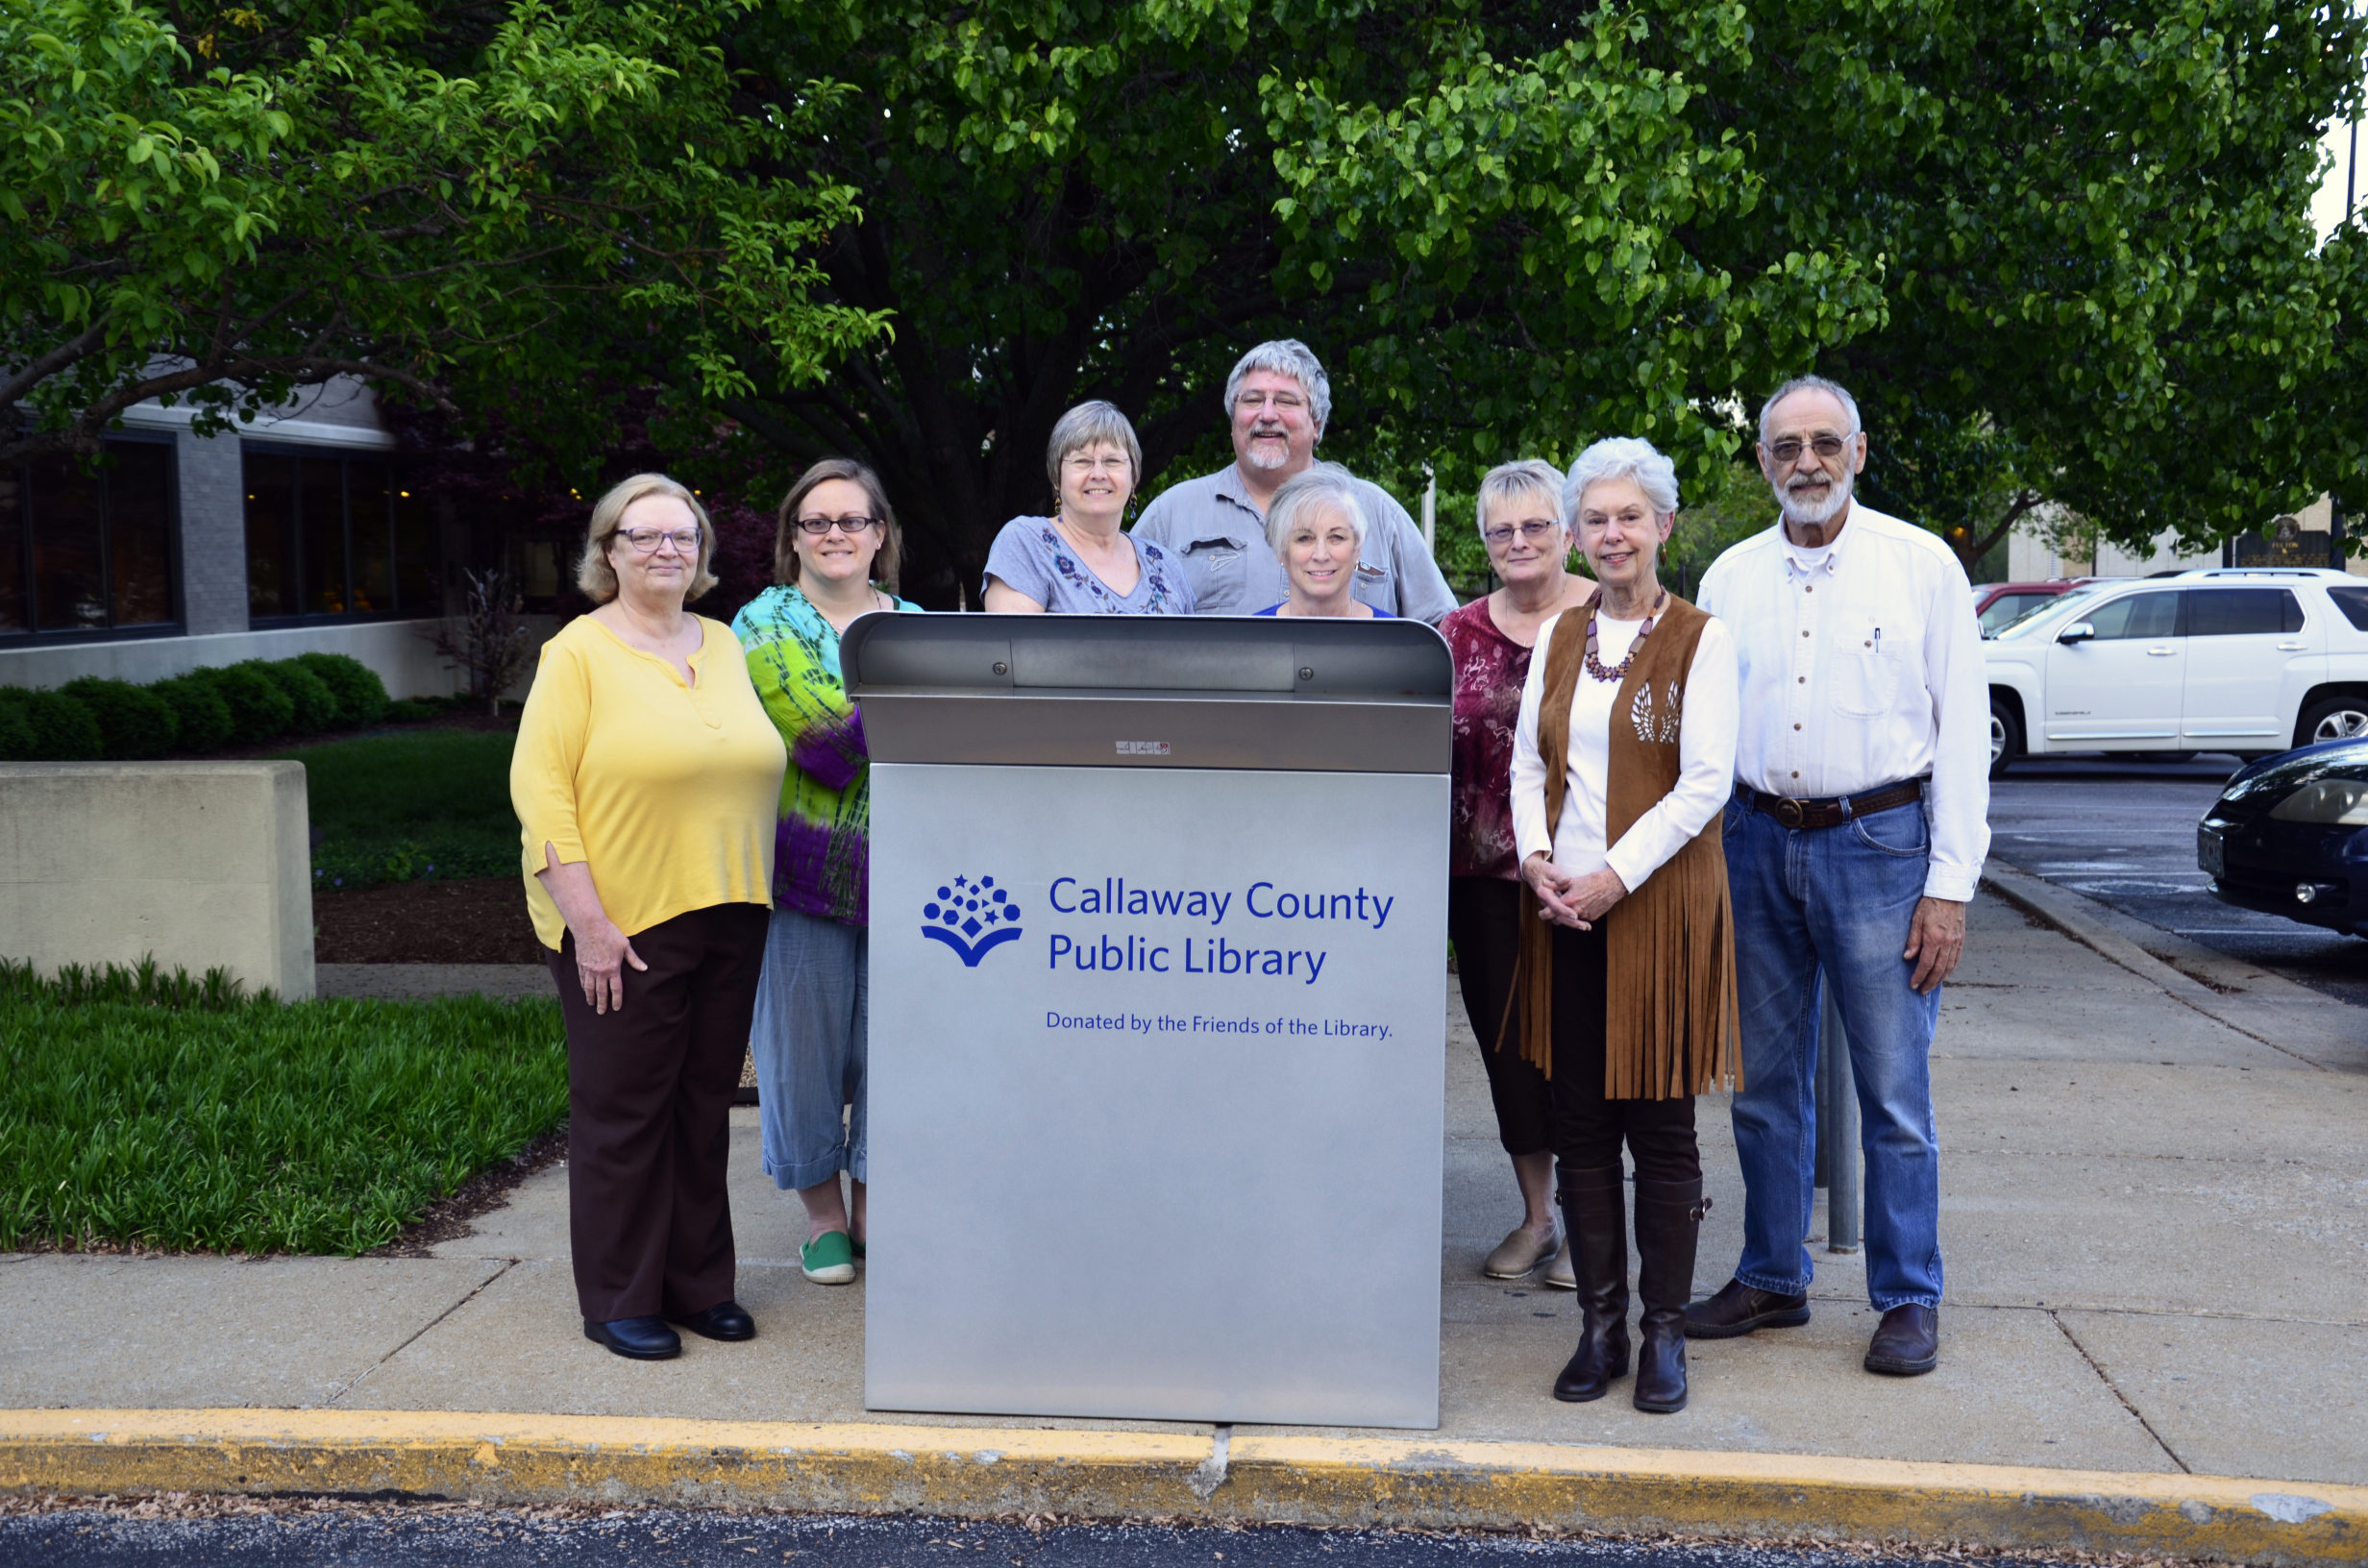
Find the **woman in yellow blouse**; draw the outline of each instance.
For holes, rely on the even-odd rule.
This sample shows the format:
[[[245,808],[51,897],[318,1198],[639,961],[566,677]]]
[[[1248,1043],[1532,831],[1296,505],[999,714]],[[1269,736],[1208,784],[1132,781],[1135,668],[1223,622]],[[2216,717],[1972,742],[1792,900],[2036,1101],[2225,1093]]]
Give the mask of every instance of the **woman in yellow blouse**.
[[[729,1107],[747,1046],[768,924],[776,809],[787,758],[783,743],[753,691],[740,647],[726,625],[685,613],[684,601],[712,588],[713,528],[694,494],[663,475],[641,475],[619,483],[594,506],[578,583],[598,607],[569,624],[543,649],[513,755],[510,791],[521,823],[528,902],[558,987],[569,1044],[571,1251],[585,1335],[621,1356],[656,1360],[679,1354],[674,1322],[716,1340],[752,1338],[754,1323],[734,1299],[735,1259],[726,1183]]]

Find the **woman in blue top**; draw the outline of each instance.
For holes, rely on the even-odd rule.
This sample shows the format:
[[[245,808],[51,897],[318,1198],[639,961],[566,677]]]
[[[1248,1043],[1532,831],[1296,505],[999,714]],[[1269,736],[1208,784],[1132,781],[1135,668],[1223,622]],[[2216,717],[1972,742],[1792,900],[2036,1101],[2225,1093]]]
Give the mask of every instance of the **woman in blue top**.
[[[1352,597],[1367,520],[1350,474],[1337,464],[1316,463],[1279,487],[1270,502],[1266,520],[1268,542],[1287,574],[1288,597],[1284,602],[1254,613],[1270,616],[1354,618],[1393,617]]]
[[[1126,417],[1109,402],[1094,401],[1071,408],[1054,427],[1048,448],[1047,471],[1059,501],[1053,518],[1016,517],[1000,530],[987,559],[982,601],[987,611],[1007,613],[1191,614],[1192,587],[1177,558],[1148,540],[1138,540],[1121,530],[1125,509],[1140,478],[1141,446]]]

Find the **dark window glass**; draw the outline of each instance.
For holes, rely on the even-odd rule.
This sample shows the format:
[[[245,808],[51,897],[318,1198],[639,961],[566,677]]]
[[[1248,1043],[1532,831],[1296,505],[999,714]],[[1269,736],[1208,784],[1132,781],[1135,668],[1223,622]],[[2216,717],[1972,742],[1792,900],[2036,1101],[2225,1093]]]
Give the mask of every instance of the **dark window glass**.
[[[122,443],[111,447],[107,478],[108,547],[113,625],[122,626],[166,624],[173,619],[170,563],[170,451],[161,445]]]
[[[428,500],[398,488],[393,502],[397,594],[396,606],[407,612],[440,611],[441,605],[435,580],[436,525]]]
[[[2202,588],[2189,591],[2188,634],[2194,636],[2277,634],[2300,627],[2300,608],[2289,590],[2271,588]],[[2292,628],[2288,626],[2288,611],[2292,612]]]
[[[33,532],[37,625],[44,631],[103,627],[107,623],[100,477],[70,457],[35,463],[30,525]]]
[[[2328,589],[2330,599],[2356,629],[2368,631],[2368,587],[2338,586]]]
[[[383,463],[357,463],[348,467],[350,532],[352,551],[353,611],[358,614],[383,613],[396,607],[390,508],[389,470]]]
[[[346,611],[347,544],[343,464],[337,460],[300,459],[302,554],[306,590],[302,608],[308,613],[333,614]]]
[[[246,491],[246,534],[251,615],[260,618],[297,613],[294,562],[296,460],[292,457],[251,453],[244,456]]]
[[[2101,606],[2086,617],[2099,640],[2166,638],[2177,634],[2179,592],[2167,590],[2136,594]]]
[[[19,633],[31,630],[25,580],[25,487],[18,471],[0,471],[0,633]]]

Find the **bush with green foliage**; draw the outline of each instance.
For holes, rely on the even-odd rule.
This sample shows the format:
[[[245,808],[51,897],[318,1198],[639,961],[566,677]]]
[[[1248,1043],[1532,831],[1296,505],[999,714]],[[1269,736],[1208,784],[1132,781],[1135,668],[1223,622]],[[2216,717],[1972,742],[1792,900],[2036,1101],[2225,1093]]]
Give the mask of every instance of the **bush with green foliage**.
[[[355,1255],[386,1243],[431,1204],[558,1124],[568,1109],[564,1035],[556,1004],[540,998],[504,1003],[476,995],[417,1002],[242,998],[225,977],[114,968],[39,979],[27,966],[0,964],[0,1249],[115,1241],[165,1248]]]
[[[232,722],[230,743],[240,745],[256,744],[283,735],[290,728],[295,713],[295,703],[280,684],[255,668],[256,660],[226,667],[208,667],[190,672],[190,677],[208,681],[227,704]]]
[[[100,723],[88,706],[61,691],[0,687],[0,698],[13,705],[26,721],[34,739],[30,760],[58,761],[101,760],[105,750]]]
[[[389,706],[389,695],[377,673],[350,655],[315,652],[299,655],[293,660],[320,679],[332,692],[338,709],[338,727],[357,727],[381,721]]]
[[[233,715],[221,692],[213,682],[193,672],[155,682],[148,689],[171,708],[177,727],[176,748],[186,754],[207,755],[229,744],[234,729]]]
[[[103,756],[109,760],[147,760],[163,757],[175,746],[179,727],[173,706],[153,690],[120,680],[98,677],[84,677],[69,682],[61,689],[89,709],[97,721],[102,737]]]
[[[37,760],[36,737],[30,723],[23,711],[12,700],[6,699],[4,693],[0,693],[0,761],[21,761]]]
[[[234,668],[250,668],[275,683],[289,698],[294,708],[284,732],[298,736],[317,733],[337,726],[340,716],[335,697],[329,686],[295,658],[273,661],[248,660]]]

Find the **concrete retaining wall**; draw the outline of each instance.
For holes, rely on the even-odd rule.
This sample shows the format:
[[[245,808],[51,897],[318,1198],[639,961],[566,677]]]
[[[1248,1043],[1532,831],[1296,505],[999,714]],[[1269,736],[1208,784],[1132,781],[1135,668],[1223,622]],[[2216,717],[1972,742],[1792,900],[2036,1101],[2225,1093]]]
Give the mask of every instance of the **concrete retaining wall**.
[[[0,953],[50,974],[65,964],[134,964],[151,954],[165,969],[225,968],[252,992],[267,988],[288,1000],[308,999],[314,991],[307,777],[299,762],[0,763]]]

